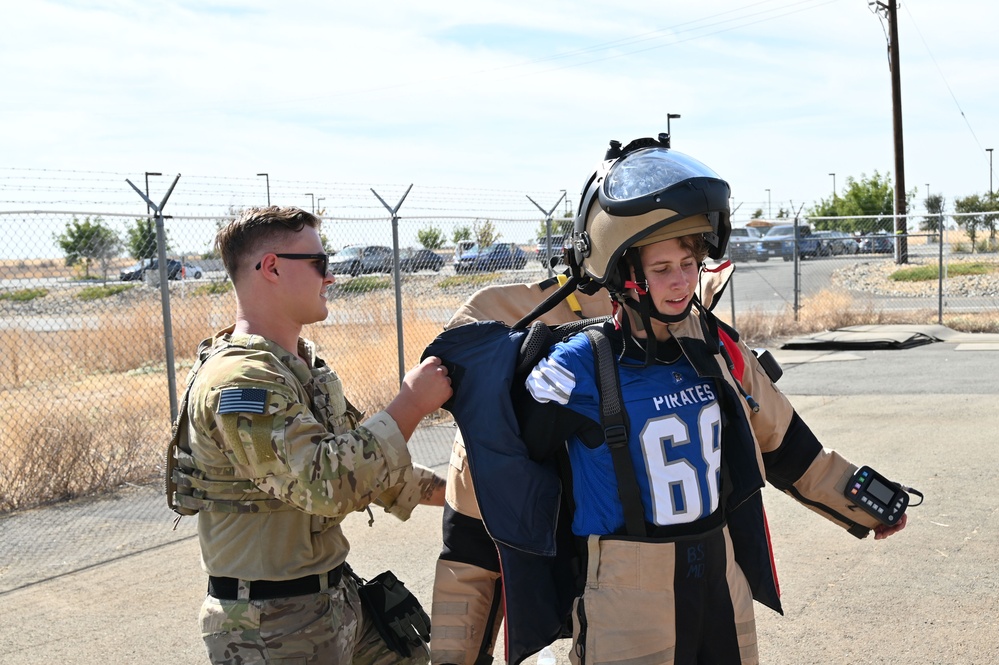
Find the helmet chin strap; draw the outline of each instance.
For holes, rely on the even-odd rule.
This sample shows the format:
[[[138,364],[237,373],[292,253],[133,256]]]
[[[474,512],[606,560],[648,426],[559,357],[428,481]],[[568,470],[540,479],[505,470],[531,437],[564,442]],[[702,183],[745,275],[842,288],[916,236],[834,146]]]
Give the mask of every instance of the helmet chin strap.
[[[633,289],[639,296],[638,300],[626,295],[627,291],[623,291],[619,296],[620,301],[639,315],[646,337],[645,349],[646,353],[645,365],[650,365],[655,362],[657,341],[652,329],[652,318],[667,325],[681,322],[689,316],[695,301],[700,301],[695,292],[689,300],[683,312],[678,314],[664,314],[657,309],[649,292],[648,283],[641,265],[638,249],[633,247],[626,251],[625,260],[634,269],[635,281],[626,280],[623,285],[627,289]],[[631,335],[629,317],[625,316],[626,333]]]

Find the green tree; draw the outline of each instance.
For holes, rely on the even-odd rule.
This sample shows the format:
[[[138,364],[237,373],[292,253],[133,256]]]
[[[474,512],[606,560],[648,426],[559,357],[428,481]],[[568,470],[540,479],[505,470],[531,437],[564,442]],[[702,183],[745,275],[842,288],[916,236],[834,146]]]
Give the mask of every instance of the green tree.
[[[763,211],[762,208],[757,208],[753,213],[751,217],[751,219],[762,219],[763,215]]]
[[[82,265],[84,270],[84,279],[90,279],[90,265],[95,262],[99,265],[104,281],[106,281],[110,260],[121,252],[121,240],[115,231],[104,225],[103,220],[99,217],[92,219],[88,215],[82,223],[75,217],[67,224],[63,233],[53,235],[55,241],[65,253],[66,266]]]
[[[563,235],[567,236],[572,233],[574,220],[571,216],[556,219],[554,217],[551,222],[551,232],[553,237]],[[547,221],[542,219],[535,237],[539,240],[543,239],[547,237]]]
[[[150,259],[157,256],[157,246],[155,223],[145,218],[138,218],[134,220],[133,226],[127,228],[125,245],[129,255],[138,260]],[[167,253],[170,251],[169,233],[165,239]]]
[[[961,198],[955,199],[954,206],[955,212],[963,215],[953,217],[954,221],[967,232],[972,248],[972,252],[976,251],[977,238],[980,232],[991,228],[990,240],[994,242],[995,236],[995,221],[996,215],[972,214],[989,212],[993,210],[988,194],[984,197],[974,194]]]
[[[813,226],[817,229],[835,229],[851,232],[869,232],[879,230],[894,233],[894,187],[890,173],[880,174],[876,169],[870,179],[862,173],[859,180],[852,177],[847,178],[846,186],[842,194],[821,200],[807,212],[809,217],[837,217],[846,219],[827,220],[819,219],[814,221]],[[906,195],[907,204],[916,195],[914,190]],[[855,216],[876,217],[864,219],[850,218]]]
[[[474,239],[479,248],[482,248],[495,243],[499,240],[502,234],[497,231],[494,223],[490,220],[486,220],[482,221],[476,220],[473,226]]]
[[[437,227],[432,225],[417,231],[417,239],[425,249],[435,250],[442,248],[445,243],[445,237],[443,231]]]
[[[472,238],[472,228],[468,226],[460,226],[453,229],[451,240],[456,246],[459,242],[473,239]]]
[[[928,215],[921,220],[920,225],[920,230],[936,233],[940,232],[943,219],[943,212],[945,205],[945,198],[941,195],[935,194],[927,196],[923,203]]]
[[[989,241],[990,251],[995,251],[997,247],[997,221],[999,221],[999,215],[993,214],[985,215],[985,225],[989,232]],[[986,199],[986,205],[989,212],[994,212],[999,210],[999,194],[994,192],[990,192]]]

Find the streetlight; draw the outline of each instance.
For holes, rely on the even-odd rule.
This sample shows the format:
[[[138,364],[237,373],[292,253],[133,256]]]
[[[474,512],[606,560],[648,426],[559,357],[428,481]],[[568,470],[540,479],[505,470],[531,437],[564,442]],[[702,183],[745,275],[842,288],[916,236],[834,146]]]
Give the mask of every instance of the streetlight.
[[[312,205],[312,212],[314,215],[315,211],[315,198],[313,193],[306,193],[303,195],[306,195],[311,197]]]
[[[835,201],[837,196],[836,191],[837,193],[836,186],[836,174],[834,173],[829,173],[830,176],[832,176],[833,186],[833,201]]]
[[[322,210],[321,205],[322,199],[323,201],[325,197],[317,197],[316,202],[317,210],[320,211]]]
[[[767,194],[768,198],[768,221],[772,221],[772,214],[771,195],[771,191],[769,188],[765,190]]]
[[[151,208],[147,201],[147,242],[153,233],[152,231]],[[162,173],[156,172],[145,172],[145,190],[146,198],[149,199],[149,176],[162,176]]]
[[[270,196],[269,179],[269,175],[266,173],[258,173],[257,176],[260,177],[265,177],[266,181],[267,201],[267,205],[270,206],[271,204]]]
[[[985,150],[989,153],[990,171],[990,187],[989,191],[990,195],[990,202],[993,196],[993,171],[992,167],[993,165],[992,158],[993,148],[988,148]]]
[[[680,114],[671,113],[667,113],[667,128],[666,139],[665,143],[667,148],[671,148],[671,132],[670,123],[671,119],[677,119],[682,118]]]

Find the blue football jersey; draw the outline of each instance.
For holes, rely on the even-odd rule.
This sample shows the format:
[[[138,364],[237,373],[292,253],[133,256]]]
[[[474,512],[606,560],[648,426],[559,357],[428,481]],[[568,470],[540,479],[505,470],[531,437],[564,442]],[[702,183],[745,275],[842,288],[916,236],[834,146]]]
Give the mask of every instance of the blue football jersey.
[[[646,522],[666,526],[688,523],[707,517],[720,506],[721,418],[716,386],[712,380],[700,378],[683,355],[676,363],[640,367],[618,366],[622,398],[630,421],[628,445],[640,490]],[[624,513],[619,497],[613,462],[606,442],[591,449],[575,436],[567,444],[572,467],[575,510],[572,531],[577,535],[605,535],[621,531],[624,525]],[[556,402],[594,421],[601,422],[599,388],[593,354],[588,338],[580,333],[555,346],[549,356],[536,366],[526,381],[529,392],[539,402]]]

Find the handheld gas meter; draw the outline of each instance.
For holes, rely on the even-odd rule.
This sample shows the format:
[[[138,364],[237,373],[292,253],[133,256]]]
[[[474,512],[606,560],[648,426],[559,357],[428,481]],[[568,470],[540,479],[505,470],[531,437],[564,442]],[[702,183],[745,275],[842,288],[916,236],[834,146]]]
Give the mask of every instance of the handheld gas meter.
[[[891,526],[898,524],[904,514],[909,502],[909,495],[900,484],[890,481],[867,466],[861,466],[848,482],[844,492],[845,496],[861,508],[884,524]]]

